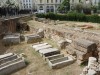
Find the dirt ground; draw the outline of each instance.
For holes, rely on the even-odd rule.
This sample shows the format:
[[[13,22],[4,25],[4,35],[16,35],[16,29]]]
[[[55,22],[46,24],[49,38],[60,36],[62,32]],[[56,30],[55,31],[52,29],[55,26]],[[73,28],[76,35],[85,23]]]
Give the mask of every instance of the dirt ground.
[[[22,43],[18,45],[7,47],[2,46],[2,44],[0,44],[0,49],[5,52],[1,52],[3,53],[6,52],[6,53],[11,52],[18,53],[16,54],[24,53],[26,56],[27,61],[29,61],[29,65],[27,67],[20,70],[10,75],[80,75],[81,71],[82,73],[83,67],[78,65],[76,62],[68,66],[63,67],[65,68],[57,69],[50,69],[47,63],[46,64],[46,60],[45,62],[40,55],[34,51],[34,49],[30,46],[33,44],[27,44],[24,42]],[[52,23],[48,25],[40,22],[37,22],[32,20],[27,23],[31,26],[31,27],[32,30],[32,27],[34,27],[39,28],[48,26],[49,27],[61,28],[70,27],[68,28],[72,27],[70,28],[80,25],[86,25],[84,24],[89,25],[91,25],[95,27],[94,29],[89,29],[89,31],[93,31],[100,32],[100,31],[95,29],[98,28],[99,30],[100,24],[92,23],[76,22],[72,22],[68,21],[68,22],[63,21],[61,22],[57,25],[53,25]],[[56,43],[53,41],[46,39],[42,40],[45,42],[47,42],[54,46],[55,47],[57,47]],[[31,34],[33,31],[31,30]]]

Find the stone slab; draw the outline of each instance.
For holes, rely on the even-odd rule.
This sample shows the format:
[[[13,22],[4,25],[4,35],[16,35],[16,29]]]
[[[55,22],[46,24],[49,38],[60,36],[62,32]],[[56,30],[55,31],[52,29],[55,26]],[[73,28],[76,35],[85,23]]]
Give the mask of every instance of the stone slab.
[[[38,35],[29,35],[29,37],[28,35],[26,39],[27,43],[34,43],[42,41],[42,38]]]
[[[33,48],[35,48],[43,46],[48,45],[48,43],[41,43],[43,44],[32,45]]]
[[[21,60],[20,60],[11,64],[8,65],[1,68],[0,69],[0,75],[6,75],[11,74],[11,73],[16,71],[26,66],[24,59],[23,59]]]
[[[3,42],[4,45],[8,45],[19,44],[20,42],[20,36],[14,35],[6,35],[5,37],[4,35]]]
[[[10,56],[15,55],[12,53],[8,53],[6,54],[0,55],[0,60]]]
[[[46,48],[48,49],[43,49],[39,50],[39,53],[44,54],[54,51],[58,51],[58,49],[56,48]]]
[[[35,48],[35,51],[38,51],[44,49],[51,48],[53,46],[49,45],[46,45],[41,47]]]
[[[67,56],[65,57],[64,57],[57,59],[49,61],[49,63],[48,63],[50,68],[55,69],[64,67],[74,62],[74,61],[71,57]]]
[[[9,56],[0,60],[0,64],[2,64],[6,62],[14,60],[15,59],[19,57],[15,54],[10,56]]]
[[[45,58],[47,62],[51,60],[53,60],[64,57],[64,54],[58,54],[50,56],[49,56]]]

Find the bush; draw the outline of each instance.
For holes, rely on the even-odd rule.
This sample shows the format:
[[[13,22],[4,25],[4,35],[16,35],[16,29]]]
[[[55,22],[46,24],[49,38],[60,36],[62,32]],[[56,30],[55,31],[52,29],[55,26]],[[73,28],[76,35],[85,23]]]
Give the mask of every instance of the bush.
[[[90,15],[92,16],[87,16],[88,23],[89,22],[100,23],[100,16],[96,15]]]
[[[86,15],[82,13],[72,12],[70,12],[66,14],[56,14],[52,13],[44,14],[37,14],[36,16],[40,18],[48,18],[54,20],[58,20],[71,21],[76,21],[85,22],[89,22],[100,23],[100,16],[96,15],[89,15],[91,16],[87,15]]]
[[[67,20],[74,21],[86,21],[86,17],[85,14],[74,12],[70,13],[68,13],[67,16]]]
[[[45,18],[45,14],[36,14],[37,17],[41,18]]]

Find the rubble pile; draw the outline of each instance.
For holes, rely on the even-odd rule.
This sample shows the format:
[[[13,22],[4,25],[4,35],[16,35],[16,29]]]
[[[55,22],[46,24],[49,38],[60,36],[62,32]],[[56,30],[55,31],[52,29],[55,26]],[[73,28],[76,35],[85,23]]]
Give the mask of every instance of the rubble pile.
[[[79,75],[100,75],[100,63],[97,62],[97,59],[93,57],[89,57],[88,66],[86,66],[83,70],[82,74]]]

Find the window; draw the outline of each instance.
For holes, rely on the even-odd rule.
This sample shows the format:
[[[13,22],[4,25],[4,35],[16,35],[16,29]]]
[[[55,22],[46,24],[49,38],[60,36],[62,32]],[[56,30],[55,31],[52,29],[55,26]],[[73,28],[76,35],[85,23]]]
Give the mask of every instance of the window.
[[[49,12],[49,6],[46,7],[46,12]]]
[[[71,1],[74,3],[74,0]]]
[[[43,10],[43,6],[40,6],[39,9],[42,10]]]
[[[57,4],[58,0],[56,0],[56,2]]]
[[[54,7],[52,5],[50,8],[51,12],[54,12]]]
[[[31,8],[31,6],[28,7]]]
[[[49,0],[47,0],[47,3],[49,3]]]
[[[25,2],[25,0],[22,1]]]
[[[51,0],[51,3],[53,3],[53,0]]]
[[[61,0],[60,0],[60,4],[61,2]]]
[[[42,0],[40,0],[40,3],[42,3]]]

